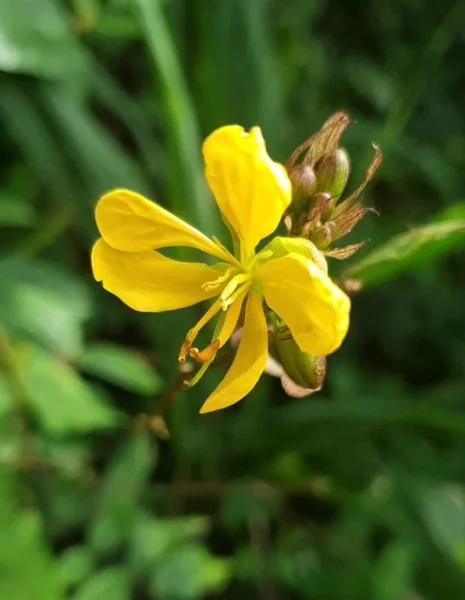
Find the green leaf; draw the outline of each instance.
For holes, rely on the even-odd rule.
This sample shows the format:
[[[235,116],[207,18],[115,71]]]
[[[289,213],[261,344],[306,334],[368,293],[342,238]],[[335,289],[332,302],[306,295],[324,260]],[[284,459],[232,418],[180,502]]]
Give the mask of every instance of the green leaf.
[[[89,218],[92,213],[92,205],[100,194],[112,188],[120,186],[131,188],[148,195],[150,187],[147,177],[136,160],[126,152],[116,138],[111,136],[89,109],[77,102],[69,95],[62,93],[61,89],[49,86],[41,86],[41,96],[49,111],[49,117],[53,122],[58,131],[68,159],[83,176],[89,195],[87,207]]]
[[[95,376],[131,392],[143,395],[152,396],[162,389],[162,381],[155,372],[141,356],[130,350],[123,347],[107,343],[96,343],[86,348],[79,361],[79,366],[84,372]]]
[[[62,600],[63,596],[57,565],[44,541],[41,520],[39,514],[33,510],[20,510],[13,508],[11,501],[4,490],[0,490],[0,598],[7,600],[23,600],[30,598],[36,600]]]
[[[77,585],[90,576],[94,568],[94,563],[92,554],[89,548],[85,546],[72,546],[60,555],[59,562],[62,583],[66,588]]]
[[[95,25],[95,32],[104,37],[108,37],[126,40],[140,40],[142,33],[133,10],[129,4],[119,3],[121,4],[113,3],[113,4],[102,6],[98,19]]]
[[[18,361],[20,372],[27,394],[27,400],[46,430],[54,434],[67,434],[73,432],[86,432],[99,429],[111,428],[117,426],[119,422],[119,416],[115,411],[104,403],[96,392],[68,365],[34,347],[26,347],[18,355]]]
[[[78,45],[70,29],[64,12],[56,0],[14,0],[0,0],[0,70],[16,73],[25,73],[41,77],[52,78],[71,77],[83,67],[83,59]]]
[[[4,324],[12,338],[18,340],[33,340],[48,349],[70,358],[78,355],[82,348],[82,323],[89,316],[91,307],[87,291],[79,280],[56,266],[36,260],[32,261],[17,259],[0,259],[0,280],[2,284],[2,292],[0,296],[0,321]]]
[[[46,115],[40,99],[43,82],[25,78],[14,78],[4,75],[1,79],[0,112],[7,135],[17,147],[26,163],[23,169],[26,173],[22,179],[21,194],[28,181],[34,181],[35,190],[30,190],[30,198],[37,197],[37,184],[43,185],[52,204],[50,212],[42,211],[41,216],[44,220],[40,227],[31,232],[32,239],[21,240],[20,252],[36,255],[38,251],[55,240],[64,227],[74,218],[86,233],[91,231],[90,224],[84,221],[82,208],[83,186],[77,177],[75,165],[67,165],[63,151],[64,144],[56,134],[50,118]]]
[[[156,567],[160,558],[177,547],[185,545],[197,539],[205,537],[209,529],[209,523],[207,518],[202,516],[192,516],[188,517],[156,519],[146,514],[141,514],[138,518],[133,531],[130,547],[129,562],[134,573],[139,576],[143,572],[152,570]]]
[[[112,460],[105,475],[97,504],[96,512],[89,533],[89,542],[93,550],[99,553],[104,553],[119,546],[131,535],[138,516],[139,499],[146,485],[156,458],[155,453],[148,434],[141,432],[131,437],[115,455]]]
[[[427,490],[422,496],[422,507],[425,521],[431,534],[437,543],[453,555],[457,554],[456,553],[465,542],[465,494],[461,488],[446,487]]]
[[[342,273],[345,278],[354,279],[361,282],[364,288],[386,281],[424,263],[429,262],[450,251],[465,244],[465,217],[458,219],[441,221],[417,227],[408,232],[395,236],[383,245],[370,253],[357,263]]]
[[[30,226],[34,224],[36,215],[33,207],[22,199],[18,197],[3,192],[0,196],[0,227],[7,227]]]
[[[413,552],[411,546],[399,540],[388,545],[382,552],[373,570],[373,584],[374,592],[373,596],[375,600],[391,600],[395,598],[401,598],[408,590],[410,586],[413,574],[414,560],[415,557]]]
[[[11,392],[8,384],[4,376],[0,373],[0,418],[10,411],[12,403],[11,398]]]
[[[198,124],[188,86],[181,68],[176,42],[171,32],[164,13],[163,3],[159,0],[136,0],[135,4],[143,35],[146,41],[160,85],[166,118],[167,129],[173,151],[171,153],[173,175],[170,179],[172,208],[180,214],[184,212],[184,216],[207,233],[215,232],[218,223],[213,204],[205,200],[207,191],[202,174],[203,169],[200,156],[201,139],[199,135]],[[181,202],[181,198],[187,194],[190,202]]]
[[[123,568],[111,567],[100,571],[93,575],[78,591],[72,598],[72,600],[130,600],[131,596],[130,583],[129,577]]]
[[[195,545],[184,545],[176,548],[161,559],[153,573],[151,584],[153,592],[156,596],[168,600],[187,600],[201,598],[210,593],[219,593],[227,583],[230,577],[230,566],[227,560],[218,558],[210,554],[203,546]]]

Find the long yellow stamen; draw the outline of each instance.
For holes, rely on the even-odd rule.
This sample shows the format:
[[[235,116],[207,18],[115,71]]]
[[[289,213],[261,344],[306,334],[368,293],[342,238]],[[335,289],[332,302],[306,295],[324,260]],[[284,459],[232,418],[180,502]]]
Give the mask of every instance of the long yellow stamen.
[[[220,346],[220,340],[216,339],[199,352],[199,348],[191,348],[189,352],[189,356],[201,364],[207,362],[213,358],[216,354]]]
[[[241,273],[232,278],[228,283],[224,289],[220,296],[222,303],[223,310],[226,310],[234,301],[237,296],[237,292],[235,295],[234,293],[240,284],[247,282],[251,279],[250,274],[246,273]]]
[[[250,285],[241,285],[229,298],[228,301],[230,304],[221,317],[219,331],[219,335],[214,335],[212,341],[201,351],[197,348],[191,348],[187,351],[191,357],[198,362],[203,363],[209,360],[226,342],[232,334],[239,317],[242,301]],[[237,309],[233,310],[233,305],[237,303]]]
[[[201,330],[222,308],[223,301],[219,296],[194,327],[189,330],[179,352],[178,360],[181,364],[185,362],[187,354],[188,354],[193,342]]]
[[[221,283],[223,283],[229,279],[234,269],[231,267],[225,271],[223,275],[221,275],[216,279],[202,284],[202,288],[206,291],[208,292],[219,287]]]
[[[190,348],[189,355],[196,360],[201,363],[201,367],[190,380],[186,380],[182,383],[190,387],[194,386],[201,378],[215,358],[217,350],[225,344],[232,334],[237,324],[242,306],[242,302],[250,286],[246,284],[239,287],[233,295],[234,301],[227,311],[222,313],[214,332],[212,342],[200,352],[195,348]]]
[[[192,347],[193,342],[203,327],[221,310],[226,311],[229,306],[233,303],[240,293],[243,287],[239,287],[242,283],[250,281],[250,275],[245,273],[240,273],[232,278],[225,287],[220,295],[194,327],[189,330],[182,344],[178,357],[178,362],[184,363]],[[198,350],[194,352],[192,357],[201,356]]]
[[[207,370],[211,363],[214,359],[214,355],[210,360],[202,364],[201,368],[200,368],[194,376],[189,380],[185,380],[184,379],[183,384],[189,387],[192,387],[197,384],[199,380],[200,380]]]

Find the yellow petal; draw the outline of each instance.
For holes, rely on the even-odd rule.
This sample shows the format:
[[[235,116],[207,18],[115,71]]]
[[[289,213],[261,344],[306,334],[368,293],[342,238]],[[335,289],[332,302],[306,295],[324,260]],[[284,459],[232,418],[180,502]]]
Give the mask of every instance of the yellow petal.
[[[289,327],[296,342],[302,350],[314,356],[325,356],[335,351],[341,344],[348,330],[349,325],[350,299],[314,262],[294,253],[283,257],[270,260],[262,265],[258,272],[258,277],[262,285],[266,302]]]
[[[205,413],[225,408],[236,403],[249,393],[257,383],[265,367],[268,355],[268,337],[267,326],[261,300],[255,292],[250,292],[248,296],[245,314],[245,322],[239,347],[233,362],[224,379],[203,405],[200,412]]]
[[[219,330],[217,338],[219,342],[219,348],[223,347],[233,334],[239,320],[243,303],[248,291],[248,287],[244,287],[241,291],[239,295],[226,311]]]
[[[160,248],[176,246],[186,246],[196,248],[221,259],[229,262],[232,257],[226,250],[220,247],[200,232],[157,204],[134,192],[123,189],[117,189],[103,195],[99,200],[95,209],[96,222],[101,235],[109,245],[118,250],[128,252],[141,252]]]
[[[260,128],[254,126],[249,133],[237,125],[229,125],[216,130],[204,142],[203,151],[206,168],[206,177],[218,205],[228,224],[243,243],[243,257],[248,257],[259,241],[274,231],[277,227],[284,212],[291,202],[291,184],[284,166],[272,161],[268,155]]]
[[[111,247],[103,239],[99,239],[93,247],[91,257],[93,273],[96,280],[101,281],[104,288],[135,310],[146,312],[158,312],[178,309],[195,304],[218,294],[218,289],[206,290],[202,285],[218,277],[219,270],[201,263],[191,263],[175,261],[153,251],[141,252],[122,252]]]

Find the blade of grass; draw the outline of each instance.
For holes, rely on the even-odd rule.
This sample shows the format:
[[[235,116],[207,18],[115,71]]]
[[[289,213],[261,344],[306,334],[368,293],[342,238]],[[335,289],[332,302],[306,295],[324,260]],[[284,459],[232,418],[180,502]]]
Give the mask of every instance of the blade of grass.
[[[5,129],[16,143],[40,182],[44,185],[54,201],[51,214],[46,216],[45,227],[40,227],[19,241],[15,253],[23,255],[34,256],[54,241],[63,232],[73,219],[77,185],[70,174],[60,149],[44,122],[43,116],[35,100],[36,95],[34,91],[39,84],[26,87],[5,77],[2,81],[2,93],[0,97],[0,109]]]
[[[57,129],[58,133],[63,138],[63,148],[74,167],[81,175],[88,191],[88,204],[90,209],[98,195],[108,190],[119,186],[130,187],[144,194],[149,194],[150,185],[139,166],[94,117],[89,109],[74,101],[60,89],[52,86],[44,85],[41,88],[41,97],[48,111],[50,120]]]
[[[458,0],[452,6],[434,32],[417,65],[412,68],[410,72],[412,76],[403,94],[399,95],[393,103],[384,123],[380,136],[378,141],[385,152],[389,145],[401,135],[408,124],[426,86],[433,73],[438,67],[456,37],[463,28],[463,19],[465,15],[465,1]]]
[[[175,44],[159,0],[136,0],[135,4],[140,20],[141,26],[161,87],[167,119],[168,136],[172,147],[172,172],[169,183],[173,211],[184,214],[188,219],[207,233],[215,232],[217,222],[214,211],[214,205],[209,200],[206,194],[206,187],[202,176],[203,168],[199,153],[201,142],[195,112],[177,54]]]
[[[254,77],[256,81],[257,96],[255,100],[255,118],[265,131],[268,144],[276,150],[280,149],[285,121],[283,107],[283,97],[281,85],[277,76],[279,73],[274,62],[274,47],[271,35],[272,30],[269,23],[270,3],[259,0],[252,2],[248,0],[241,0],[240,5],[244,27],[248,42],[249,55]]]
[[[165,156],[161,146],[154,137],[150,128],[150,123],[143,111],[129,96],[124,90],[113,78],[106,69],[102,67],[96,59],[89,54],[88,58],[89,64],[89,74],[94,92],[99,101],[115,114],[127,128],[138,147],[145,167],[150,174],[159,177],[164,171]]]

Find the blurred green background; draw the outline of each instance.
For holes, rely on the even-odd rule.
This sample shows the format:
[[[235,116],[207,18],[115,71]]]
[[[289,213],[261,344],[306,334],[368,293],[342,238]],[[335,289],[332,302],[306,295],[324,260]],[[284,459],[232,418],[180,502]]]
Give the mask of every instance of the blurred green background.
[[[238,599],[463,600],[465,596],[465,321],[464,317],[465,173],[465,2],[288,0],[0,0],[0,600],[143,600]],[[137,314],[100,288],[90,275],[89,250],[97,235],[92,210],[99,193],[121,185],[145,193],[211,235],[220,223],[203,181],[200,148],[202,138],[222,123],[262,126],[271,156],[282,161],[335,110],[346,110],[355,120],[342,140],[352,157],[354,188],[370,161],[372,140],[381,146],[386,159],[363,198],[382,215],[367,217],[352,238],[371,240],[347,267],[366,281],[366,290],[354,298],[351,331],[342,349],[330,359],[325,391],[300,401],[284,396],[278,380],[265,376],[250,396],[230,410],[199,416],[200,405],[224,372],[224,364],[212,369],[195,389],[177,394],[177,350],[200,307],[165,315]],[[365,261],[360,260],[395,234],[407,235]],[[158,411],[163,410],[172,437],[165,437]],[[330,263],[335,277],[342,265]]]

